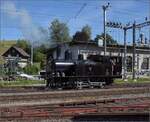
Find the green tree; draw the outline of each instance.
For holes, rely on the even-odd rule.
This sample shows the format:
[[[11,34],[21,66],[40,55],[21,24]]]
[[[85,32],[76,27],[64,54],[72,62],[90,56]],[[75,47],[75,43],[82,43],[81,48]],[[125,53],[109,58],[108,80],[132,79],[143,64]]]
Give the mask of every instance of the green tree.
[[[45,60],[46,55],[40,52],[35,49],[33,57],[34,62],[41,62],[44,58]]]
[[[91,38],[91,30],[90,26],[87,25],[83,27],[81,31],[77,31],[73,36],[73,41],[79,41],[88,42]]]
[[[66,24],[61,22],[57,19],[55,19],[55,20],[51,22],[51,26],[49,27],[50,33],[50,39],[52,42],[53,43],[67,42],[71,40],[69,34],[69,30]]]
[[[91,27],[88,25],[87,25],[83,27],[81,32],[82,32],[86,33],[87,39],[88,40],[92,39],[91,38]]]
[[[46,65],[46,57],[45,57],[41,60],[40,67],[42,69],[44,69]]]
[[[31,51],[30,47],[31,47],[29,42],[28,42],[25,40],[17,40],[17,42],[15,46],[16,46],[23,49],[24,50],[28,53],[30,54],[30,49]]]
[[[46,45],[45,44],[41,44],[40,46],[36,48],[36,50],[44,54],[46,54],[47,50]]]
[[[84,32],[77,31],[75,34],[74,36],[73,34],[73,41],[77,41],[78,43],[78,41],[87,42],[88,41],[88,37],[86,33]]]
[[[29,74],[30,74],[34,75],[38,73],[39,69],[36,65],[29,65],[31,64],[28,65],[24,68],[23,69],[24,73]]]
[[[116,44],[114,45],[118,44],[116,40],[114,40],[112,36],[108,34],[106,34],[106,44],[109,45],[113,45]],[[100,34],[102,35],[97,35],[94,40],[97,41],[100,39],[104,39],[104,33]]]

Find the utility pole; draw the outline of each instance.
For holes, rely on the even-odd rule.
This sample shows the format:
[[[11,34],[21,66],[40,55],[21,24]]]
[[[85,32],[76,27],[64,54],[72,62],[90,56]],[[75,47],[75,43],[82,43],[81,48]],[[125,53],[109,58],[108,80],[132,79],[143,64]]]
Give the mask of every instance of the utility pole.
[[[31,44],[31,66],[33,63],[33,41]]]
[[[104,5],[102,6],[103,10],[103,23],[104,29],[103,27],[104,31],[104,42],[103,40],[104,44],[104,55],[106,55],[106,50],[107,52],[106,47],[107,49],[106,44],[107,46],[106,39],[106,11],[108,8],[109,6],[110,8],[110,3],[106,4],[108,5]]]
[[[124,80],[128,79],[127,78],[127,60],[126,62],[127,58],[126,60],[127,49],[126,38],[126,34],[127,30],[124,26],[123,31],[124,29]]]
[[[136,36],[135,38],[136,28],[136,22],[134,22],[133,25],[133,80],[135,80],[135,72],[136,74],[135,65],[135,60],[136,48],[135,50],[136,46],[135,48],[136,44],[135,42],[136,38],[135,40]]]

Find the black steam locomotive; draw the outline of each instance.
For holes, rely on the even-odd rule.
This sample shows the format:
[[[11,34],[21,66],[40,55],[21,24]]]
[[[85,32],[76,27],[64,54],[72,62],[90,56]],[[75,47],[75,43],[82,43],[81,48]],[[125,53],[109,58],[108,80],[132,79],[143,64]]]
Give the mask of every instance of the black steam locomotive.
[[[114,56],[110,56],[91,55],[89,56],[88,56],[87,60],[59,60],[52,58],[54,57],[49,57],[48,61],[47,62],[46,72],[47,76],[47,87],[54,88],[68,88],[81,89],[84,87],[103,87],[104,85],[108,85],[112,83],[114,78],[121,78],[122,62],[122,58],[120,57]]]

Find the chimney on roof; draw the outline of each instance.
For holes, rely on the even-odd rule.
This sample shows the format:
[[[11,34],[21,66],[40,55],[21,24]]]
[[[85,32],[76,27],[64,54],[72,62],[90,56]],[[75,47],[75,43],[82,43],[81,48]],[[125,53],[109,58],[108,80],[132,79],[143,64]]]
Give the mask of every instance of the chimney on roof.
[[[148,44],[148,40],[145,36],[145,44]]]
[[[144,40],[145,42],[144,38],[144,34],[142,32],[140,35],[140,40],[141,44],[144,44]]]

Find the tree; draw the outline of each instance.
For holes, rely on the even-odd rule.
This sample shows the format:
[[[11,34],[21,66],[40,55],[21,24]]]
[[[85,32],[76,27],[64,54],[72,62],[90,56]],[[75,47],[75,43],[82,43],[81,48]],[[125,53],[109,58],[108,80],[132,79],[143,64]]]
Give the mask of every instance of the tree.
[[[116,40],[114,40],[112,36],[108,34],[106,34],[106,43],[107,45],[118,44]],[[104,39],[104,33],[100,34],[102,35],[97,35],[94,40],[97,41],[100,39]]]
[[[52,42],[53,43],[67,42],[71,40],[69,34],[69,30],[66,24],[65,23],[61,23],[58,19],[54,19],[56,20],[52,21],[50,28],[49,26],[50,34],[50,39]]]
[[[87,25],[83,27],[81,31],[77,31],[73,36],[73,41],[81,41],[86,42],[90,40],[91,38],[91,28]]]
[[[82,28],[82,32],[86,33],[87,37],[87,40],[90,40],[91,38],[91,27],[88,25],[87,25]]]
[[[100,35],[96,35],[95,39],[94,40],[98,42],[99,39],[102,39],[102,36]]]
[[[27,66],[23,68],[23,70],[25,73],[34,75],[38,73],[39,69],[36,65],[32,65],[28,64]]]
[[[41,53],[46,54],[47,50],[47,48],[45,44],[41,44],[40,46],[36,47],[36,51],[40,52]]]
[[[73,41],[80,41],[87,42],[88,41],[88,37],[86,33],[84,32],[77,31],[75,34],[74,36],[73,34]]]
[[[28,42],[25,40],[17,40],[17,42],[15,46],[16,46],[23,49],[25,51],[30,54],[31,50],[30,52],[31,48],[29,47],[31,47],[29,42]]]
[[[34,53],[33,57],[34,56],[33,58],[34,62],[42,62],[43,59],[45,59],[46,55],[40,52],[35,49]]]

